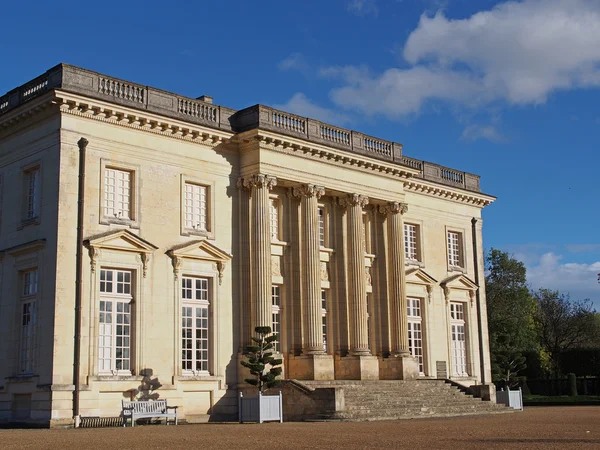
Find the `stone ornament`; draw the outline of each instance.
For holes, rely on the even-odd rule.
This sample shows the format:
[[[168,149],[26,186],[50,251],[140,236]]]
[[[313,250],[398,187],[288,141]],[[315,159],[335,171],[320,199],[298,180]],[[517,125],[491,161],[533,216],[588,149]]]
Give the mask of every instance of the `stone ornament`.
[[[355,206],[359,205],[362,208],[366,207],[369,203],[369,197],[358,194],[349,194],[345,197],[338,197],[338,204],[343,207]]]
[[[240,177],[237,182],[237,188],[243,188],[250,189],[255,188],[259,189],[265,187],[270,191],[277,185],[277,178],[263,174],[255,174],[248,177]]]
[[[399,213],[403,215],[408,211],[408,204],[400,202],[389,202],[385,205],[379,205],[378,209],[380,213],[385,215],[390,214],[397,214]]]
[[[306,197],[310,198],[315,196],[318,200],[324,195],[325,191],[324,187],[319,186],[310,184],[304,184],[299,187],[293,187],[291,191],[293,196],[297,198]]]

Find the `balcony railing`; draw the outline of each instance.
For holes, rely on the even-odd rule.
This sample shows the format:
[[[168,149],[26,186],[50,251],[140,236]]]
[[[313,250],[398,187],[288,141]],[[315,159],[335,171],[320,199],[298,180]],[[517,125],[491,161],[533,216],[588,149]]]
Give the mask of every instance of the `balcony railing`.
[[[241,132],[257,128],[303,139],[307,141],[366,156],[403,165],[419,171],[417,177],[434,182],[473,191],[480,192],[480,180],[479,176],[408,157],[402,155],[402,145],[350,130],[262,105],[257,105],[238,111],[197,99],[185,97],[150,87],[103,75],[84,69],[64,64],[59,64],[40,76],[0,97],[0,116],[50,90],[58,89],[138,109],[143,109],[158,114],[196,124],[231,132]]]

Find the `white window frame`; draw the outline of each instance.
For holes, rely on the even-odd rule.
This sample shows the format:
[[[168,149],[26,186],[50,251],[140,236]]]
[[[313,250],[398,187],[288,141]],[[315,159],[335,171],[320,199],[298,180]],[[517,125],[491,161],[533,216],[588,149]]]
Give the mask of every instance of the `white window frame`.
[[[363,210],[362,215],[362,219],[363,227],[362,225],[363,245],[363,249],[366,255],[372,255],[372,250],[371,234],[372,218],[368,211]]]
[[[214,220],[215,216],[215,184],[213,180],[203,178],[199,178],[184,174],[182,174],[180,182],[181,184],[181,235],[186,236],[202,236],[211,239],[215,239],[215,224]],[[187,202],[187,185],[197,186],[205,189],[205,227],[190,225],[188,219]]]
[[[21,167],[22,179],[22,197],[21,202],[22,206],[21,223],[17,229],[21,229],[26,226],[39,224],[41,216],[42,194],[42,166],[41,161],[36,161]]]
[[[98,333],[97,352],[98,375],[129,376],[133,373],[134,357],[134,326],[135,320],[133,304],[134,296],[134,271],[129,269],[118,269],[101,267],[99,275]],[[121,349],[121,357],[117,357],[118,349]],[[121,333],[117,332],[121,326]]]
[[[323,204],[319,204],[318,209],[318,214],[319,236],[319,243],[321,248],[329,248],[329,211],[327,206]]]
[[[425,336],[423,322],[423,309],[424,303],[421,298],[411,297],[407,297],[407,318],[409,338],[409,349],[413,357],[418,357],[419,373],[424,376],[425,370]]]
[[[466,252],[465,243],[465,231],[461,229],[446,227],[445,243],[446,249],[448,271],[455,271],[466,272],[466,261],[465,256]],[[456,236],[458,241],[455,244],[454,239],[451,246],[451,236]]]
[[[281,242],[281,218],[282,204],[281,199],[277,196],[269,196],[269,226],[270,232],[271,242]]]
[[[37,297],[39,284],[39,272],[37,268],[33,268],[21,272],[21,299],[19,313],[19,348],[18,373],[22,375],[33,374],[35,370],[36,362],[36,346],[37,324]]]
[[[328,353],[329,348],[328,347],[328,333],[329,329],[327,321],[328,321],[328,307],[329,303],[328,300],[329,292],[325,289],[321,289],[321,305],[322,329],[323,349],[325,353]]]
[[[420,225],[412,222],[404,222],[404,243],[405,259],[407,263],[416,262],[422,262],[421,251],[420,238],[421,234]]]
[[[100,224],[107,225],[113,224],[126,225],[132,228],[139,228],[139,183],[140,167],[135,165],[129,164],[123,162],[106,159],[101,159],[100,170],[100,188],[99,211]],[[107,203],[108,196],[106,179],[107,171],[113,170],[117,173],[129,173],[129,188],[128,209],[127,218],[124,213],[119,214],[119,211],[114,204],[111,211],[107,210]]]
[[[467,310],[466,305],[462,302],[450,302],[449,309],[450,322],[451,358],[452,375],[458,377],[465,377],[469,376],[468,369],[468,338],[467,315]],[[462,344],[455,345],[455,341],[457,343],[462,342]],[[458,339],[461,335],[463,339]]]
[[[180,285],[181,315],[182,313],[180,334],[181,344],[180,366],[182,375],[187,376],[210,375],[212,359],[212,329],[210,305],[212,282],[211,278],[200,276],[186,276],[181,277]],[[192,332],[187,337],[183,335],[184,329]],[[190,342],[190,347],[185,346],[184,342]],[[191,316],[184,313],[191,311]],[[190,352],[186,356],[185,352]]]
[[[282,285],[273,284],[272,287],[271,303],[272,305],[272,333],[278,335],[278,339],[273,342],[273,351],[280,354],[282,350],[281,345],[281,341],[282,308],[281,302],[282,298]]]
[[[103,175],[104,190],[103,207],[105,217],[114,217],[115,219],[130,220],[133,218],[132,209],[132,194],[133,176],[132,172],[128,170],[124,170],[114,167],[105,167]]]

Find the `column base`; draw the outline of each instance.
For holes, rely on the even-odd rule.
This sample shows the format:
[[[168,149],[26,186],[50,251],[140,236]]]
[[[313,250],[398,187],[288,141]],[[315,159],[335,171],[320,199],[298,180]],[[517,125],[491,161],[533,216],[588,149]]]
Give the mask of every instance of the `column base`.
[[[335,362],[335,379],[340,380],[379,380],[379,361],[377,357],[368,355],[370,356],[354,356],[336,357]]]
[[[289,356],[288,373],[288,377],[292,379],[305,380],[334,380],[334,369],[333,356],[326,354],[317,354],[311,355]]]
[[[416,379],[419,375],[419,369],[417,357],[407,356],[398,356],[394,357],[382,358],[379,362],[379,377],[383,380],[411,380]]]

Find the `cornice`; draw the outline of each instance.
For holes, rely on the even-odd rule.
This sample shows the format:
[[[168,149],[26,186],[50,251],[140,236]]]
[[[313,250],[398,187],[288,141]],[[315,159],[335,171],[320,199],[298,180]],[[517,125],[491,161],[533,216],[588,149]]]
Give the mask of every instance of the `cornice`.
[[[231,140],[240,142],[242,151],[244,145],[257,141],[262,148],[288,154],[315,159],[331,164],[344,166],[365,171],[373,171],[383,175],[395,178],[406,179],[419,174],[418,170],[396,164],[389,163],[362,155],[335,150],[326,146],[286,136],[254,129],[250,131],[238,134]]]
[[[56,90],[53,102],[58,105],[62,113],[142,131],[212,147],[229,142],[233,134],[184,122],[176,119],[172,119],[145,111],[128,108],[123,106],[73,94],[62,91]]]
[[[412,178],[404,182],[404,187],[406,191],[427,195],[429,196],[442,198],[460,203],[470,204],[482,208],[489,205],[495,201],[495,197],[483,194],[479,194],[474,192],[457,189],[441,185],[415,178]]]

